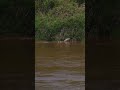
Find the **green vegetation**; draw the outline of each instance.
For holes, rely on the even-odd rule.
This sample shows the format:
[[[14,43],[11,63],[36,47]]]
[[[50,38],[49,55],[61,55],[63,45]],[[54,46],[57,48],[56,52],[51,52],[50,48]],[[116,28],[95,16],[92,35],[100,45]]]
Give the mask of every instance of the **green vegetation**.
[[[84,0],[36,0],[35,3],[35,35],[36,39],[41,40],[51,41],[56,40],[63,40],[68,37],[74,40],[80,40],[84,39],[85,35],[85,6]]]

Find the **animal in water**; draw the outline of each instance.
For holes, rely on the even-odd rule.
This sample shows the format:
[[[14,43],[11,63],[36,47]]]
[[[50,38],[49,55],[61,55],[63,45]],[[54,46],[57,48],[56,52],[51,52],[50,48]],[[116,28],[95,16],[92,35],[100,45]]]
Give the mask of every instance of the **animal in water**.
[[[70,41],[70,38],[67,38],[63,41],[66,42]]]

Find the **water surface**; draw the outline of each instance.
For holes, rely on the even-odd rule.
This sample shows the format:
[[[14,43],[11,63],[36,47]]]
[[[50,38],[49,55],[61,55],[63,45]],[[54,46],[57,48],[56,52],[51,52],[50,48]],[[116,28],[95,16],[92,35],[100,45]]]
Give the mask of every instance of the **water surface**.
[[[85,90],[85,55],[84,44],[79,42],[73,43],[67,43],[47,42],[36,42],[35,49],[36,50],[35,53],[35,86],[36,90]]]

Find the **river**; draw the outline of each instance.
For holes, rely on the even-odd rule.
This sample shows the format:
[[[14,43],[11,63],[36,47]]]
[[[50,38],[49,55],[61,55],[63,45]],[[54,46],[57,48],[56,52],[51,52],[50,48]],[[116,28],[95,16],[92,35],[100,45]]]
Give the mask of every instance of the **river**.
[[[36,41],[35,46],[35,87],[36,89],[34,90],[85,90],[85,47],[84,43],[77,42],[73,43],[66,43],[48,42],[42,42]]]

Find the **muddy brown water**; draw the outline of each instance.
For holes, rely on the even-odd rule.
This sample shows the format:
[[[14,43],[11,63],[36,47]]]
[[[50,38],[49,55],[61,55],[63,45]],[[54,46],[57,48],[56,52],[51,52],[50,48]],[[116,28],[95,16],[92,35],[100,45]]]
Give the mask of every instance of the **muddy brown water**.
[[[35,87],[36,89],[34,90],[85,90],[85,47],[84,43],[77,42],[73,43],[66,43],[48,42],[42,42],[36,41],[35,50]]]

